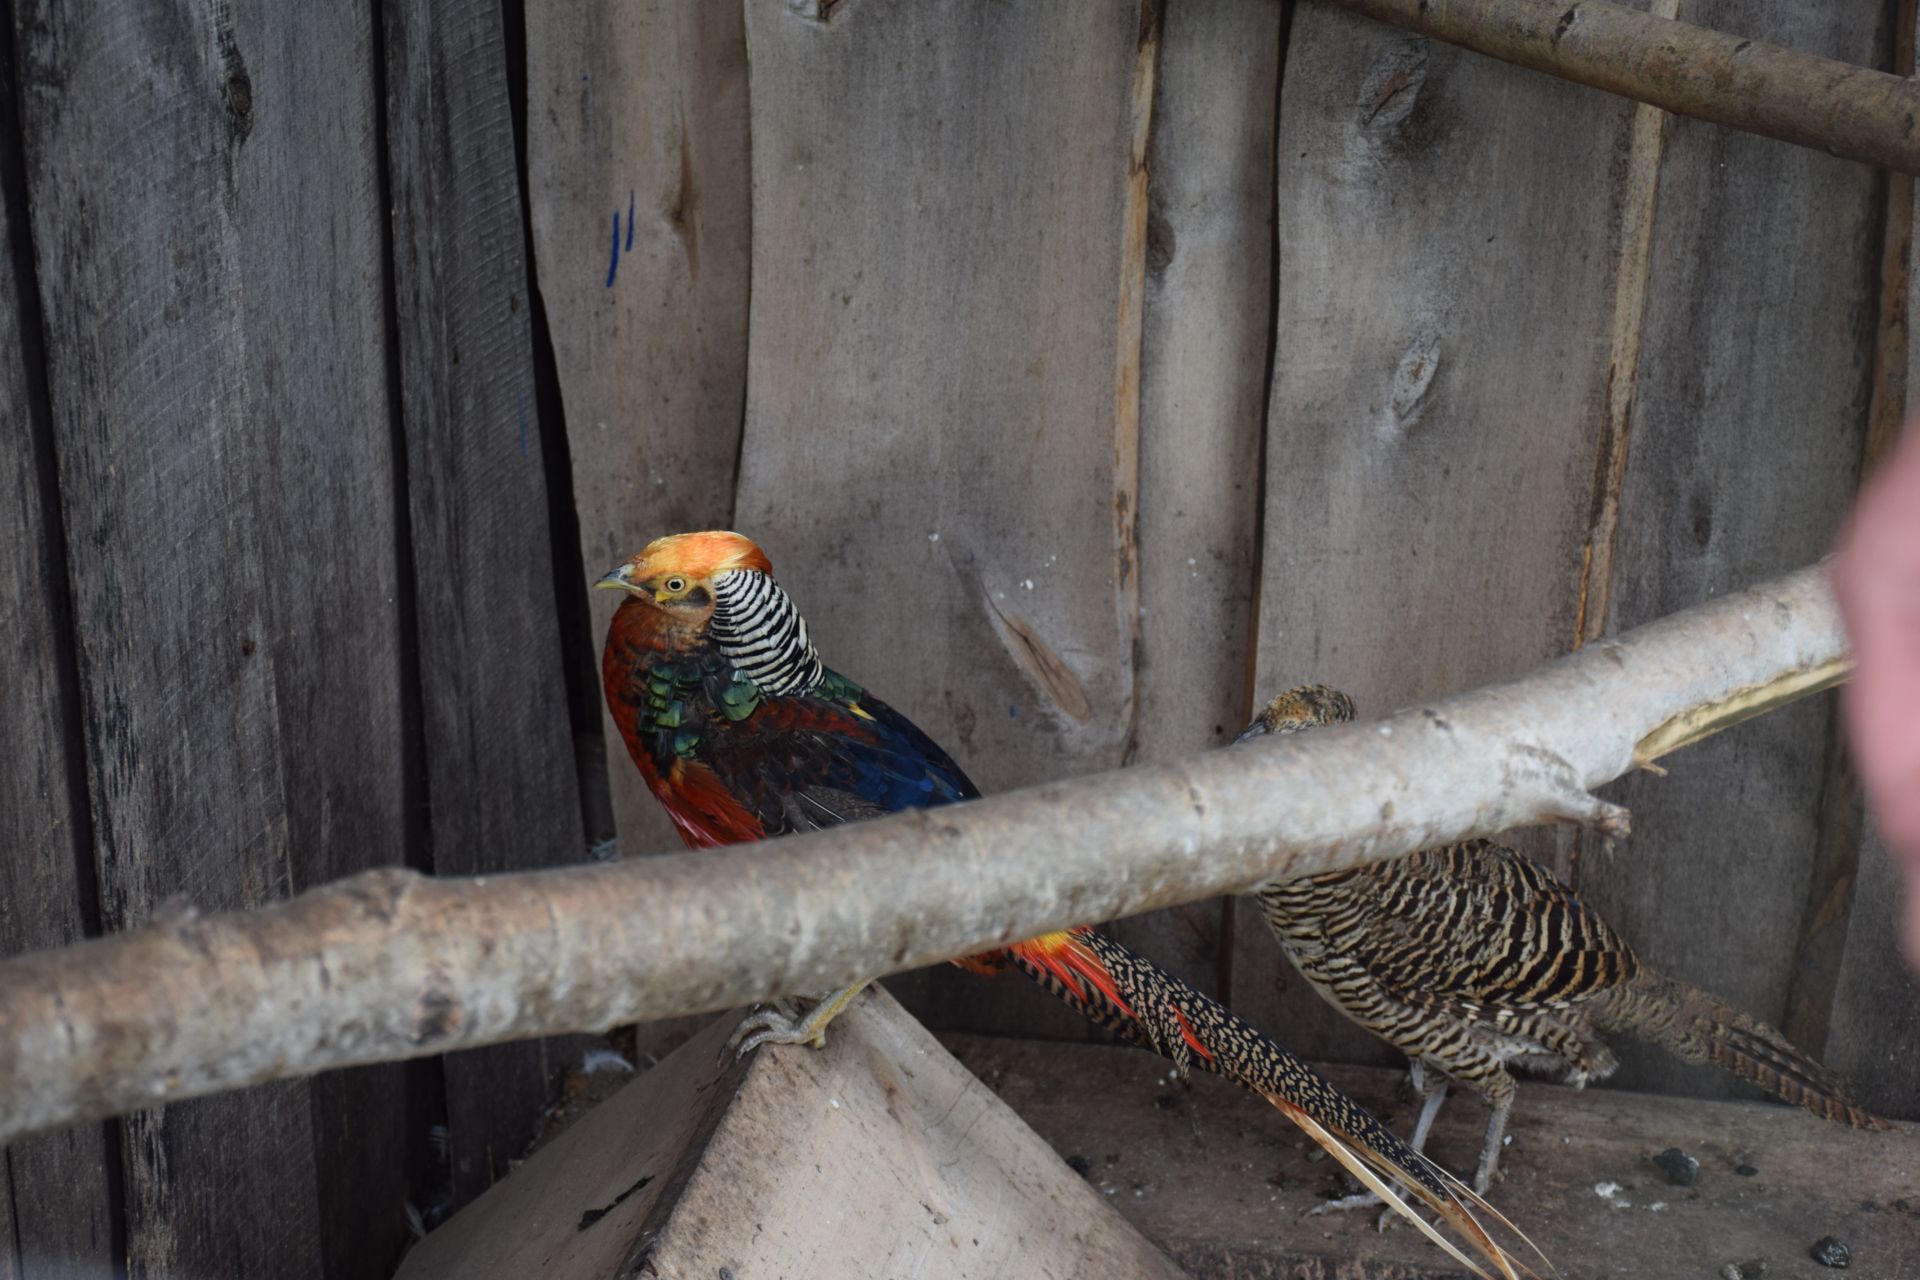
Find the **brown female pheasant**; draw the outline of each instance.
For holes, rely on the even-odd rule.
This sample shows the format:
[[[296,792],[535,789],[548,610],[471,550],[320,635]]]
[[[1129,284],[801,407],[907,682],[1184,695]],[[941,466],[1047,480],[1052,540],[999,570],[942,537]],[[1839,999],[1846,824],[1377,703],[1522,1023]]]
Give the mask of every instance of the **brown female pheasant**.
[[[1510,1066],[1580,1085],[1610,1076],[1618,1062],[1599,1035],[1622,1032],[1661,1047],[1690,1063],[1712,1063],[1826,1118],[1862,1129],[1888,1126],[1849,1100],[1835,1078],[1776,1031],[1706,992],[1650,970],[1614,930],[1550,872],[1502,845],[1479,839],[1415,853],[1403,859],[1263,885],[1256,893],[1263,915],[1294,967],[1338,1010],[1409,1056],[1411,1084],[1423,1103],[1409,1146],[1420,1152],[1451,1079],[1480,1093],[1493,1109],[1473,1184],[1483,1194],[1497,1170],[1504,1132],[1517,1087]],[[1237,741],[1351,720],[1355,710],[1348,696],[1323,686],[1300,686],[1273,699]]]

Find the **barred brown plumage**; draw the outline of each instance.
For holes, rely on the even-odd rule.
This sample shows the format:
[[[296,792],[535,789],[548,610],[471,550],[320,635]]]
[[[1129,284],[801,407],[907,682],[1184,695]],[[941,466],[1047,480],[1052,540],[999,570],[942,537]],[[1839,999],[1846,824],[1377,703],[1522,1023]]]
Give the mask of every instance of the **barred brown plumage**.
[[[1450,1079],[1486,1097],[1492,1111],[1473,1187],[1484,1193],[1496,1170],[1516,1087],[1512,1065],[1578,1086],[1609,1076],[1619,1064],[1599,1034],[1628,1033],[1695,1063],[1711,1062],[1823,1117],[1864,1129],[1887,1125],[1849,1100],[1839,1082],[1775,1030],[1704,991],[1652,971],[1615,931],[1550,871],[1483,838],[1419,852],[1402,859],[1260,886],[1256,898],[1283,951],[1317,991],[1344,1014],[1407,1054],[1414,1088],[1424,1103],[1409,1145],[1421,1151]],[[1324,686],[1299,686],[1271,701],[1239,740],[1351,720],[1352,700]]]

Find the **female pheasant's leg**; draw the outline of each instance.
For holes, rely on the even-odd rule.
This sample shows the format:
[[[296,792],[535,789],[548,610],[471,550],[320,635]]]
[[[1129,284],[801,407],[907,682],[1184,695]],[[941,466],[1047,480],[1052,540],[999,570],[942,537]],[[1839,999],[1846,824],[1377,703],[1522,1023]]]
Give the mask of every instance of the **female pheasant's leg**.
[[[1422,1153],[1433,1122],[1448,1093],[1448,1079],[1438,1071],[1431,1070],[1416,1058],[1410,1065],[1409,1078],[1413,1088],[1422,1101],[1422,1108],[1409,1143],[1414,1151]]]
[[[817,1048],[824,1047],[826,1027],[873,979],[865,979],[824,996],[804,1015],[797,1014],[780,1002],[773,1007],[757,1010],[742,1020],[728,1040],[725,1051],[743,1057],[763,1044],[803,1044]]]
[[[1413,1151],[1423,1154],[1433,1121],[1446,1097],[1448,1089],[1447,1077],[1428,1068],[1416,1058],[1409,1066],[1409,1084],[1422,1103],[1421,1111],[1408,1144]],[[1324,1202],[1311,1211],[1314,1215],[1380,1206],[1384,1203],[1375,1192],[1364,1191]],[[1376,1226],[1384,1232],[1396,1215],[1391,1209],[1386,1209]]]
[[[1497,1172],[1506,1127],[1517,1091],[1517,1086],[1512,1076],[1503,1070],[1485,1080],[1488,1100],[1492,1108],[1479,1163],[1472,1186],[1475,1192],[1484,1195]]]

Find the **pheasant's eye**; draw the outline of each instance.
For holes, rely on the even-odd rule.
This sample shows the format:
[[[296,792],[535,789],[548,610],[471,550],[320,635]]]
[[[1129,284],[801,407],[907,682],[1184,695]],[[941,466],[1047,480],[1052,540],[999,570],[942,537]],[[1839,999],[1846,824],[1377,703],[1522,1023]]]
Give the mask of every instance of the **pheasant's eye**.
[[[664,590],[670,593],[678,593],[686,590],[687,582],[683,577],[676,576],[667,578],[663,585]]]

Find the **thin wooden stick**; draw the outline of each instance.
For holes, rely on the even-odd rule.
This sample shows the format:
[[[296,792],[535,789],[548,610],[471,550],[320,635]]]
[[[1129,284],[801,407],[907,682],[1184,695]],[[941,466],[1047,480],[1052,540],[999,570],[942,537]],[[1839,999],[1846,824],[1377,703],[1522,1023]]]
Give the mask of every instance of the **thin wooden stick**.
[[[1524,824],[1567,819],[1622,833],[1626,814],[1588,791],[1632,768],[1648,734],[1666,724],[1709,729],[1726,717],[1684,718],[1697,707],[1759,706],[1825,677],[1846,647],[1824,572],[1817,566],[1584,648],[1522,679],[1369,722],[764,844],[509,876],[436,880],[398,869],[361,875],[261,911],[168,919],[122,935],[0,962],[0,1143],[47,1128],[285,1076],[719,1008],[782,993],[819,991],[1070,926],[1248,888],[1265,880],[1350,865]]]
[[[1911,80],[1595,0],[1327,0],[1337,6],[1503,60],[1690,116],[1911,174],[1920,174],[1920,85]]]

